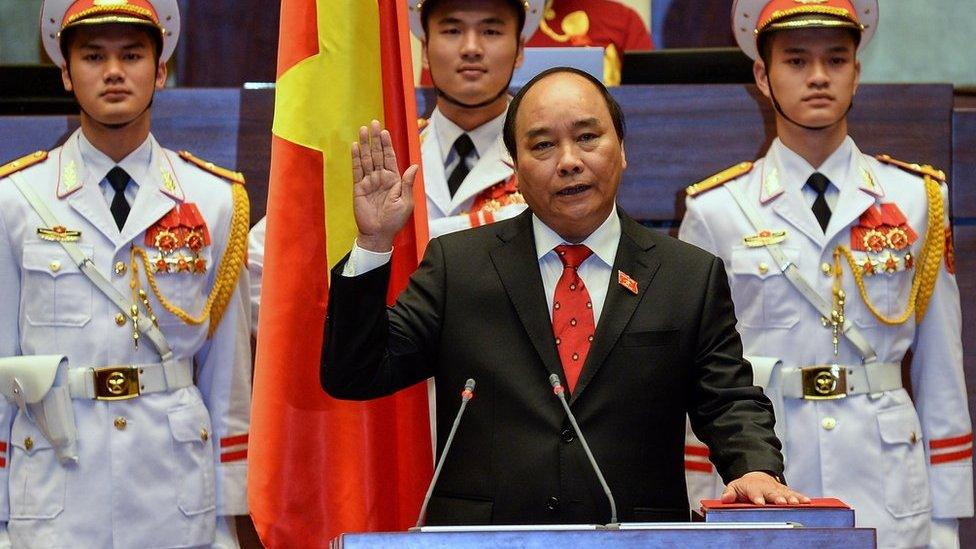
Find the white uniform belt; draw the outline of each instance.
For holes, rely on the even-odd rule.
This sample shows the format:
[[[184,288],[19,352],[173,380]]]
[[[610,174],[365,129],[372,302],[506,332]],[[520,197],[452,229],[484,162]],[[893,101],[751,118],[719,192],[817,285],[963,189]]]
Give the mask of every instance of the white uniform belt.
[[[186,359],[162,363],[126,365],[116,365],[101,367],[75,368],[68,370],[68,380],[71,397],[75,399],[106,400],[125,400],[149,393],[167,392],[193,385],[192,360]]]
[[[835,364],[794,368],[783,368],[780,380],[781,393],[784,398],[800,398],[810,400],[823,400],[836,399],[856,394],[872,394],[895,390],[903,387],[901,375],[901,364],[873,362],[862,365],[848,366]]]

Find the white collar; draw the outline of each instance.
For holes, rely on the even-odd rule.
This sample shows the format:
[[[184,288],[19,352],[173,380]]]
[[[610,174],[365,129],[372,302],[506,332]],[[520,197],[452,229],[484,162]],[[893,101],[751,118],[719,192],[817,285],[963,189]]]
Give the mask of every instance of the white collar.
[[[505,112],[470,131],[466,132],[446,117],[440,112],[439,108],[435,108],[431,116],[433,124],[436,129],[442,162],[446,164],[455,142],[460,135],[467,133],[474,144],[476,153],[479,158],[483,157],[491,147],[494,147],[502,132],[506,115]]]
[[[593,254],[608,266],[612,268],[622,232],[620,220],[614,204],[609,216],[596,230],[580,243],[591,249]],[[532,216],[533,230],[536,246],[537,256],[540,260],[557,246],[568,243],[533,213]]]
[[[79,131],[78,145],[80,156],[88,171],[93,177],[92,181],[100,181],[104,180],[109,171],[117,165],[126,171],[132,181],[137,187],[147,179],[152,161],[152,138],[150,134],[143,143],[119,162],[115,162],[92,144],[85,136],[83,131]]]
[[[840,190],[849,178],[848,173],[851,163],[851,157],[855,147],[853,141],[850,136],[846,136],[836,150],[816,169],[802,157],[782,143],[779,137],[775,139],[770,148],[775,148],[781,169],[781,180],[785,188],[791,188],[798,191],[802,189],[811,174],[818,172],[827,177],[835,188]]]

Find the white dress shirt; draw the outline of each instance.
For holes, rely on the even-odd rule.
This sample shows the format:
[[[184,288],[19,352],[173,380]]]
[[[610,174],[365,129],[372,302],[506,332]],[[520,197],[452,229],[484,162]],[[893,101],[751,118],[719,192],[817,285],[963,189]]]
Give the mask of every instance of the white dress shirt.
[[[806,185],[806,181],[813,173],[818,172],[827,177],[830,182],[825,193],[825,199],[832,213],[836,210],[841,188],[847,178],[854,144],[852,139],[848,136],[834,152],[823,162],[819,168],[815,168],[811,165],[806,160],[783,144],[777,137],[770,148],[775,147],[782,169],[781,180],[786,188],[792,187],[799,188],[804,200],[811,209],[817,195],[816,191]]]
[[[437,131],[437,136],[442,160],[445,167],[445,174],[451,174],[459,162],[458,155],[453,147],[455,142],[462,134],[467,133],[476,148],[467,158],[466,163],[469,169],[473,169],[478,160],[494,145],[502,131],[506,114],[505,112],[472,130],[467,132],[443,115],[439,109],[435,109],[431,115],[431,120],[436,119],[434,126]]]
[[[115,191],[106,177],[109,171],[119,165],[130,177],[130,184],[125,188],[124,195],[130,206],[134,203],[140,187],[140,181],[147,181],[149,167],[153,165],[152,148],[148,135],[144,142],[127,156],[117,163],[96,148],[88,141],[83,132],[78,132],[78,147],[86,168],[92,177],[91,181],[99,181],[100,188],[108,204],[111,205],[115,195]]]

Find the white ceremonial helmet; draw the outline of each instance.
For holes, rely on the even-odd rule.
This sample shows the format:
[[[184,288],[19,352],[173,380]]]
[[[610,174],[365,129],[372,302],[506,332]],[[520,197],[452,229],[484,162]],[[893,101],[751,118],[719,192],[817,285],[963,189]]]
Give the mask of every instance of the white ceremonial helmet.
[[[545,4],[545,0],[522,0],[519,2],[525,11],[525,19],[521,34],[521,38],[528,40],[535,32],[543,15]],[[422,13],[425,4],[432,0],[406,0],[409,16],[410,27],[413,34],[419,39],[423,40],[425,35],[422,23]]]
[[[177,0],[44,0],[40,22],[42,43],[50,59],[59,67],[65,63],[60,46],[62,32],[68,28],[84,25],[110,24],[117,23],[143,25],[158,30],[162,39],[161,62],[167,62],[171,56],[178,40],[180,28],[180,17]]]
[[[757,40],[760,34],[771,31],[805,28],[850,28],[861,32],[859,49],[863,48],[872,38],[877,26],[878,18],[878,0],[735,0],[732,10],[732,21],[733,33],[738,44],[744,53],[754,60],[758,58]]]

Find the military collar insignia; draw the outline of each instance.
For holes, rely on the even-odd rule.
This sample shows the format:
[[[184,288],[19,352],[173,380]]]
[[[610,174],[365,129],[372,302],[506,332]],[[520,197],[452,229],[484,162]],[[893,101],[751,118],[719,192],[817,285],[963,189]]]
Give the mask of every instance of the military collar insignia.
[[[863,159],[862,155],[858,154],[857,169],[860,176],[860,183],[859,187],[861,190],[879,198],[884,196],[884,191]]]
[[[764,169],[761,186],[760,203],[764,205],[781,195],[785,191],[780,181],[779,171],[775,166],[768,169]]]
[[[185,196],[169,156],[165,151],[154,142],[156,158],[161,158],[158,162],[158,166],[160,177],[160,183],[159,188],[162,193],[179,202],[185,201]]]
[[[59,175],[57,190],[57,195],[60,200],[72,194],[82,187],[82,182],[79,181],[78,170],[75,160],[71,159],[66,163],[62,165]]]
[[[51,228],[39,227],[36,230],[37,235],[43,240],[54,242],[76,242],[80,239],[82,232],[77,230],[70,230],[60,224]]]

